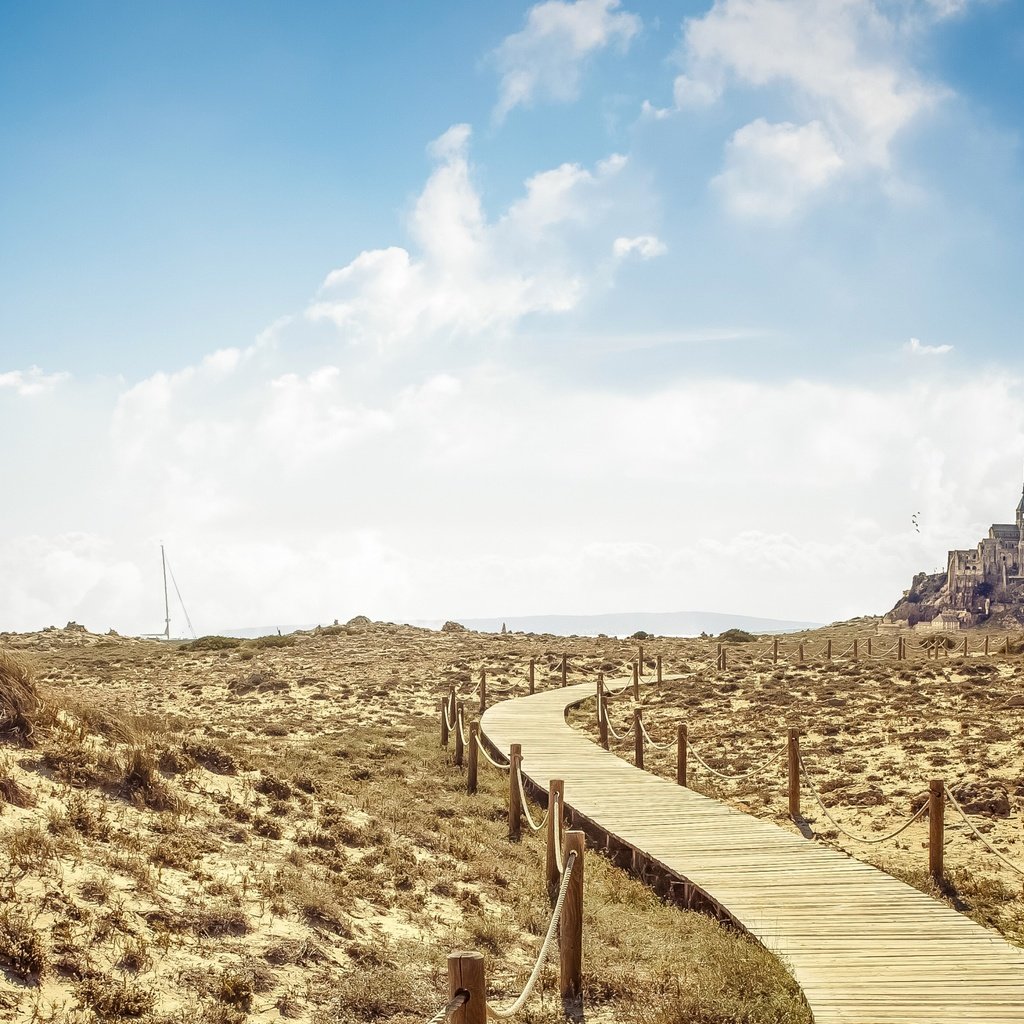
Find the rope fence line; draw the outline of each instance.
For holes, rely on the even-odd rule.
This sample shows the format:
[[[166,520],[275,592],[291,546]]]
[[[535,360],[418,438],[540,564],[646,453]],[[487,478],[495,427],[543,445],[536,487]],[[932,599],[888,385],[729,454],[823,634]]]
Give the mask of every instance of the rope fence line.
[[[479,750],[487,762],[500,771],[506,772],[510,770],[511,764],[502,764],[491,757],[478,734],[476,738],[476,742]]]
[[[760,774],[783,757],[786,753],[786,746],[771,755],[765,762],[748,772],[736,775],[720,772],[712,766],[705,760],[691,743],[687,741],[689,751],[703,768],[715,777],[727,781],[738,782],[746,780]]]
[[[646,743],[650,744],[655,749],[666,749],[674,745],[668,742],[664,743],[658,743],[652,738],[647,730],[642,718],[638,720],[640,729]]]
[[[525,815],[528,825],[533,832],[539,832],[546,824],[551,810],[550,806],[546,809],[539,823],[535,822],[530,811],[522,776],[521,770],[517,764],[516,775],[521,803],[521,807]]]
[[[863,837],[848,830],[835,819],[823,802],[806,766],[801,752],[799,756],[799,764],[810,791],[823,814],[830,823],[842,833],[852,840],[865,844],[876,845],[890,840],[898,836],[906,830],[929,810],[929,805],[926,801],[918,810],[891,832],[883,836],[877,837]]]
[[[994,847],[991,843],[975,826],[954,796],[952,792],[947,790],[945,796],[974,834],[983,844],[991,854],[1020,875],[1024,876],[1024,869],[1009,859]]]
[[[564,873],[564,868],[561,851],[562,847],[562,839],[561,835],[562,829],[562,811],[561,802],[556,791],[551,807],[550,805],[548,810],[552,815],[553,828],[554,858],[556,867],[559,874]]]
[[[512,1004],[505,1008],[496,1008],[488,1004],[486,1008],[488,1017],[495,1019],[507,1019],[519,1012],[528,1000],[534,989],[550,953],[565,903],[573,871],[578,855],[575,850],[569,853],[564,868],[560,868],[561,878],[558,895],[553,909],[545,938],[531,973],[521,994]]]
[[[455,994],[450,1001],[435,1014],[426,1024],[442,1024],[446,1021],[460,1008],[468,1002],[469,998],[469,994],[465,991],[460,991]]]

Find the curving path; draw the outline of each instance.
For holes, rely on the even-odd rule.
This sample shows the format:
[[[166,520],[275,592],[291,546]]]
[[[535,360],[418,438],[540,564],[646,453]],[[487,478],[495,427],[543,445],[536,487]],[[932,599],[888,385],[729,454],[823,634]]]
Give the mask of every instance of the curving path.
[[[566,709],[594,695],[592,682],[507,700],[485,711],[481,725],[488,740],[506,757],[513,742],[522,744],[524,777],[546,792],[549,779],[564,779],[566,808],[614,851],[630,851],[697,889],[705,899],[788,963],[819,1024],[869,1024],[1024,1023],[1024,952],[963,916],[879,870],[632,766],[566,724]]]

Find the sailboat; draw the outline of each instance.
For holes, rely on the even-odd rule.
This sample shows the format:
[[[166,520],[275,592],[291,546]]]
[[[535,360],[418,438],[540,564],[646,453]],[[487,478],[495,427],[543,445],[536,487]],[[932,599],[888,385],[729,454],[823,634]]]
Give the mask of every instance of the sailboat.
[[[169,610],[168,573],[175,590],[191,635],[194,639],[196,635],[182,598],[172,570],[169,565],[166,554],[163,542],[160,546],[161,556],[163,585],[165,609],[165,628],[163,632],[155,634],[146,634],[147,638],[162,639],[169,642],[171,638],[170,626],[171,620]]]

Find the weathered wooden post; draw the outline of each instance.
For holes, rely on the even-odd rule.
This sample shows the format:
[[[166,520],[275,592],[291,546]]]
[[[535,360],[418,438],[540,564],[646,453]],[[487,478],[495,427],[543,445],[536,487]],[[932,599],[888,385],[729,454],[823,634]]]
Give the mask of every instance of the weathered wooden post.
[[[831,661],[832,659],[832,639],[828,638],[826,645],[826,660]]]
[[[633,696],[634,701],[639,701],[639,678],[638,663],[634,660],[633,667],[633,676],[632,680]]]
[[[969,649],[968,645],[969,639],[967,635],[965,635],[963,645],[963,657],[968,657]]]
[[[642,710],[639,706],[634,709],[634,718],[633,722],[634,738],[635,762],[636,767],[640,769],[644,769],[644,739],[642,723]]]
[[[484,713],[487,706],[486,699],[487,695],[486,684],[487,682],[486,669],[481,666],[480,675],[479,710],[480,714]]]
[[[561,683],[562,687],[566,687],[567,683],[567,655],[563,653],[561,661]]]
[[[987,634],[984,639],[984,655],[989,657],[989,643],[990,639]]]
[[[804,664],[804,645],[802,641],[798,646],[798,664]]]
[[[687,765],[688,743],[688,727],[686,723],[680,723],[677,728],[677,755],[676,776],[677,784],[684,787],[687,787]]]
[[[727,649],[724,645],[722,649],[721,660],[721,667],[724,671],[727,667]]]
[[[446,747],[448,744],[449,733],[448,722],[448,711],[447,698],[441,698],[440,703],[440,713],[441,717],[440,728],[440,739],[441,745]]]
[[[529,692],[531,695],[535,693],[535,658],[531,658],[529,665]]]
[[[788,791],[789,814],[793,820],[798,820],[800,816],[800,775],[799,752],[799,731],[795,728],[789,728],[787,732]]]
[[[662,659],[662,655],[658,654],[656,661],[656,679],[659,684],[663,682]]]
[[[459,701],[457,705],[456,712],[455,741],[454,762],[457,767],[462,767],[464,762],[464,702]]]
[[[574,830],[566,833],[563,849],[563,863],[567,863],[569,857],[575,854],[559,924],[560,976],[560,991],[563,999],[578,999],[582,991],[582,947],[584,872],[585,833]]]
[[[605,750],[609,750],[609,734],[608,719],[607,700],[602,700],[601,709],[601,716],[598,723],[600,744]]]
[[[777,664],[779,656],[779,640],[777,636],[773,640],[773,649],[772,654],[773,664]]]
[[[470,726],[467,777],[467,793],[472,794],[477,793],[478,783],[478,763],[479,747],[478,743],[479,723],[474,721]]]
[[[944,785],[942,780],[931,780],[929,784],[929,801],[928,806],[929,828],[929,841],[928,845],[929,859],[929,873],[935,880],[940,880],[943,875],[944,829],[944,808],[945,804]]]
[[[855,662],[859,660],[859,641],[855,638],[853,642],[853,659]]]
[[[603,713],[604,697],[604,680],[603,673],[599,673],[596,685],[596,716],[597,724],[600,726]]]
[[[1008,634],[1004,640],[1004,645],[1003,654],[1008,656],[1010,649],[1010,645],[1009,636]]]
[[[642,643],[638,645],[638,662],[640,667],[640,671],[641,675],[643,674],[644,662],[644,651]]]
[[[872,655],[872,638],[869,636],[867,639],[867,655],[870,656]]]
[[[461,992],[465,992],[469,999],[448,1018],[451,1024],[487,1024],[485,965],[482,953],[470,951],[455,951],[448,956],[449,999],[453,998]]]
[[[904,637],[898,637],[897,652],[897,660],[902,661],[904,657],[905,647]]]
[[[522,754],[521,744],[515,743],[510,745],[509,790],[509,839],[517,842],[521,836],[522,810],[522,803],[519,782],[521,768]]]
[[[545,880],[551,901],[555,900],[560,882],[560,874],[557,867],[556,848],[556,837],[560,837],[564,803],[564,781],[559,779],[551,779],[549,783],[548,798],[548,810],[546,828]]]

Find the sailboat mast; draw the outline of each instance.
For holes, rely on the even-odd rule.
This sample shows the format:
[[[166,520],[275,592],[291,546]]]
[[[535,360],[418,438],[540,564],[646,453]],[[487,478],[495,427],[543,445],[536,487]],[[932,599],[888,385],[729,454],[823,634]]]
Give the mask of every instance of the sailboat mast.
[[[165,637],[169,642],[170,638],[170,624],[169,607],[167,583],[167,569],[165,553],[163,544],[161,544],[161,554],[163,574],[163,579],[165,602]]]

